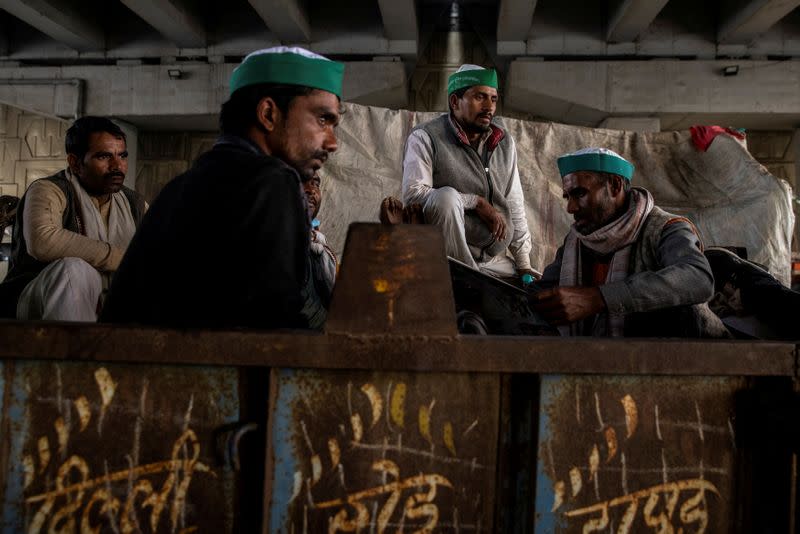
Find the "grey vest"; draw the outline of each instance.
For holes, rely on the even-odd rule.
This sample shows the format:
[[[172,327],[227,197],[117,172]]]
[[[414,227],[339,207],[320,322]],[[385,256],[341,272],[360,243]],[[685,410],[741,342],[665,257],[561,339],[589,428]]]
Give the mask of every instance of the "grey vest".
[[[648,312],[628,314],[625,320],[625,337],[693,337],[710,338],[731,337],[721,321],[710,309],[706,303],[691,305],[679,306]],[[629,268],[629,273],[633,274],[646,271],[657,271],[663,267],[658,260],[658,247],[663,230],[669,221],[679,217],[654,206],[647,218],[639,236],[631,252]]]
[[[27,244],[24,237],[24,220],[23,215],[26,198],[24,194],[18,205],[17,216],[13,231],[12,242],[12,248],[9,271],[4,281],[0,285],[0,318],[14,318],[16,311],[16,305],[20,295],[27,284],[37,276],[50,262],[39,261],[31,256],[28,252]],[[40,179],[50,181],[59,187],[66,197],[66,207],[62,217],[62,227],[72,232],[84,234],[80,205],[73,187],[66,175],[62,169],[59,173]],[[138,228],[144,213],[144,198],[134,191],[124,186],[122,190],[130,205],[133,218]]]
[[[478,261],[486,261],[491,257],[505,252],[514,234],[507,200],[512,184],[513,166],[515,151],[513,139],[497,126],[493,127],[491,136],[484,144],[483,154],[479,154],[469,143],[462,140],[447,114],[415,127],[429,134],[432,143],[433,187],[439,188],[448,186],[463,194],[475,194],[483,197],[494,206],[505,220],[507,230],[504,241],[495,241],[486,225],[473,210],[465,211],[465,236],[473,256]]]

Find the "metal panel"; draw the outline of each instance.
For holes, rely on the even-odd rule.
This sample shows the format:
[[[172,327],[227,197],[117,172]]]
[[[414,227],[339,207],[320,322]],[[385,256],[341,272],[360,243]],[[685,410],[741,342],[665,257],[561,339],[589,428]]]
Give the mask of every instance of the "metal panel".
[[[268,532],[330,532],[383,531],[492,532],[499,415],[499,377],[495,375],[343,372],[319,372],[283,369],[273,371],[270,435],[267,474]]]
[[[352,223],[349,228],[340,275],[337,279],[329,316],[325,328],[327,332],[377,334],[388,333],[417,335],[423,332],[427,335],[457,335],[454,304],[442,234],[438,228],[428,225],[387,225],[363,223]]]
[[[735,532],[737,455],[733,421],[734,393],[744,386],[744,378],[613,377],[548,375],[542,377],[538,448],[535,533],[562,533],[604,531],[627,533],[656,529],[663,532]]]
[[[235,500],[233,474],[213,460],[213,431],[219,426],[239,419],[238,376],[236,369],[152,366],[108,365],[89,363],[4,362],[2,420],[8,446],[0,525],[2,533],[31,532],[193,532],[201,528],[208,532],[232,532]]]
[[[355,334],[321,334],[306,331],[288,332],[173,330],[102,324],[49,323],[0,320],[0,359],[64,359],[167,364],[177,361],[186,364],[236,366],[361,369],[397,371],[624,374],[645,375],[795,376],[795,345],[786,342],[659,339],[617,339],[502,336],[437,336],[419,333],[415,335]]]

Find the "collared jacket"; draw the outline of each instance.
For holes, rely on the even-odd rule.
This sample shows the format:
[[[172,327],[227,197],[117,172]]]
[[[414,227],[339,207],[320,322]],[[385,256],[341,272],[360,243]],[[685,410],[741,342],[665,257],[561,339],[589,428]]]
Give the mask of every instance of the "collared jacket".
[[[629,262],[629,276],[624,280],[598,286],[609,312],[625,315],[625,337],[729,337],[728,333],[721,321],[708,307],[707,302],[714,294],[714,281],[712,271],[702,251],[700,240],[693,227],[684,219],[654,207],[648,216],[633,248]],[[546,267],[541,282],[543,286],[558,285],[563,253],[563,245],[558,250],[554,262]]]

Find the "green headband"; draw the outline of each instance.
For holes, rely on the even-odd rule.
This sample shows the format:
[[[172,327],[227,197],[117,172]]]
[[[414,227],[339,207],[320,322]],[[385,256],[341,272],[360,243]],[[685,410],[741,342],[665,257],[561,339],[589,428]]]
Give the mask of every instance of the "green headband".
[[[619,175],[631,182],[634,170],[634,166],[629,162],[619,157],[607,154],[599,153],[586,153],[575,155],[566,155],[558,158],[557,163],[562,178],[567,175],[579,171],[583,171],[604,172]]]
[[[455,73],[450,76],[448,80],[448,95],[462,88],[480,85],[492,87],[497,89],[498,85],[496,70],[490,69],[483,69],[479,70],[467,70]]]
[[[248,56],[233,72],[230,81],[230,95],[238,89],[246,86],[266,83],[305,86],[330,92],[341,98],[344,69],[344,64],[324,59],[311,58],[293,53],[266,53]]]

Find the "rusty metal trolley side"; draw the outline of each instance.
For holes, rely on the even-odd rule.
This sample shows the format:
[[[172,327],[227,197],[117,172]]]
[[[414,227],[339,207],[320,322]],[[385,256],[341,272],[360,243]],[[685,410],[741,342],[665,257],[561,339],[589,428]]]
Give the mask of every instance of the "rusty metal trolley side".
[[[243,511],[265,513],[264,532],[358,530],[364,526],[397,530],[552,532],[582,531],[586,525],[635,532],[649,522],[711,533],[749,528],[771,519],[777,528],[791,523],[796,437],[784,429],[796,420],[796,346],[788,343],[516,338],[457,335],[444,258],[430,229],[360,225],[352,228],[347,250],[378,250],[367,263],[345,260],[326,332],[183,331],[125,326],[0,322],[0,409],[0,496],[3,532],[36,531],[86,525],[99,531],[188,532],[253,531],[259,519],[238,517]],[[260,422],[262,437],[242,436],[243,422]],[[237,443],[251,452],[236,460]]]

